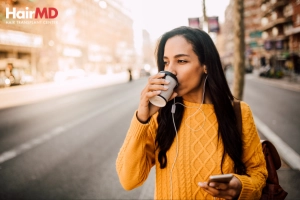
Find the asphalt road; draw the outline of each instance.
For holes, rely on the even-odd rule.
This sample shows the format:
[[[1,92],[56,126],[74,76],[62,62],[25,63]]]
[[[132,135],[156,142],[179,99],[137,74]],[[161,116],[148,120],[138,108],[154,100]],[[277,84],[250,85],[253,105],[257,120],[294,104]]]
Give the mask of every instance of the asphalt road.
[[[293,91],[280,88],[265,84],[260,81],[252,75],[247,75],[245,82],[244,95],[244,99],[250,106],[254,114],[286,143],[300,155],[300,147],[299,143],[300,139],[300,108],[299,104],[300,100],[300,92]]]
[[[124,138],[135,109],[137,108],[140,91],[145,84],[145,80],[139,80],[132,83],[127,83],[96,89],[88,90],[52,99],[35,104],[0,110],[0,153],[6,152],[8,159],[0,164],[0,199],[52,199],[61,200],[70,199],[132,199],[145,198],[147,194],[147,184],[135,190],[128,192],[123,190],[118,180],[115,168],[115,160]]]

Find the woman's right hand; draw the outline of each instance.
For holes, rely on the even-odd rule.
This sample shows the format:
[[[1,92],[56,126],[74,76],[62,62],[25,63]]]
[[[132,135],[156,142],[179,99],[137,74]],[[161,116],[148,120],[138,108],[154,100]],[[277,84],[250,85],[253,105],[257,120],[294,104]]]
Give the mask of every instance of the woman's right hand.
[[[155,75],[150,77],[149,76],[148,82],[146,86],[141,93],[139,106],[137,114],[137,118],[142,122],[145,122],[154,114],[161,108],[154,105],[150,103],[149,99],[160,94],[162,90],[167,90],[168,88],[169,81],[162,78],[166,75],[163,73],[159,73]],[[176,97],[177,95],[174,91],[170,98],[170,100]]]

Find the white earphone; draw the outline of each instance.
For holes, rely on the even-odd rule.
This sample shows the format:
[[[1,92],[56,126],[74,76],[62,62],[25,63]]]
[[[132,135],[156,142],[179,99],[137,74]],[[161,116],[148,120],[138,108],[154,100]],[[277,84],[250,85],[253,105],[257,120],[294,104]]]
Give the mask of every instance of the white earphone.
[[[172,176],[172,173],[178,156],[179,148],[178,139],[178,135],[177,128],[176,127],[174,118],[174,114],[176,110],[176,104],[182,105],[183,106],[187,108],[196,108],[194,107],[188,107],[181,103],[176,103],[175,99],[174,97],[174,102],[171,109],[172,117],[172,119],[174,127],[176,134],[176,155],[170,171],[170,183],[171,195],[170,199],[172,200],[173,194]],[[201,107],[204,102],[205,92],[205,87],[208,75],[207,75],[204,82],[204,86],[203,90],[202,101],[201,105],[199,106],[195,113],[194,113],[187,118],[188,119],[196,114]],[[200,129],[195,130],[191,128],[191,127],[187,125],[190,129],[194,131],[198,131],[198,130],[202,129],[206,119],[206,117]],[[203,110],[202,112],[205,118],[205,116]]]

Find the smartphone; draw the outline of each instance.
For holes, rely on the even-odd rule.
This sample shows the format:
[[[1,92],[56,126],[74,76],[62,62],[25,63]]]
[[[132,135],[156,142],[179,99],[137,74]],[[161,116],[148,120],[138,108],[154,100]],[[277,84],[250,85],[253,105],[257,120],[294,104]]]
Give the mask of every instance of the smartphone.
[[[232,180],[233,175],[231,174],[221,174],[219,175],[211,175],[209,178],[209,182],[217,182],[226,183],[230,182],[231,178]]]

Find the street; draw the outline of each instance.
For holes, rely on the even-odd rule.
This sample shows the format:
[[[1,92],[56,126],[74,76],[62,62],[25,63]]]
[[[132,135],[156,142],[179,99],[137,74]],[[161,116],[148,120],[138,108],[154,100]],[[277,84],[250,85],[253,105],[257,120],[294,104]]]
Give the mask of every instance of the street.
[[[92,89],[60,97],[31,105],[0,110],[0,149],[1,153],[8,151],[15,152],[17,156],[0,164],[0,199],[137,199],[141,194],[142,188],[129,192],[124,191],[119,183],[115,168],[115,161],[120,147],[123,141],[134,111],[137,107],[140,92],[144,84],[143,79],[132,83],[126,83],[98,89]],[[22,144],[28,148],[19,148]]]
[[[244,100],[249,104],[252,109],[252,112],[260,119],[271,129],[278,134],[279,137],[291,147],[300,155],[300,150],[299,141],[295,138],[299,138],[300,132],[300,108],[298,104],[300,101],[300,93],[298,92],[288,90],[274,87],[261,83],[263,82],[256,81],[250,76],[246,76],[246,84],[244,92]]]
[[[125,136],[135,109],[137,109],[140,93],[146,83],[147,79],[141,79],[131,82],[99,88],[88,89],[61,96],[55,97],[32,104],[0,109],[0,199],[58,199],[153,199],[154,185],[154,169],[144,185],[132,191],[125,191],[120,185],[115,168],[115,161]],[[300,93],[286,90],[264,84],[247,75],[245,87],[244,99],[250,106],[254,114],[266,124],[299,154],[300,150],[296,143],[300,139],[299,127],[300,108],[296,105],[300,98]],[[295,183],[300,179],[299,171],[287,168],[278,171],[282,187],[289,193],[287,199],[296,199],[300,194]]]

